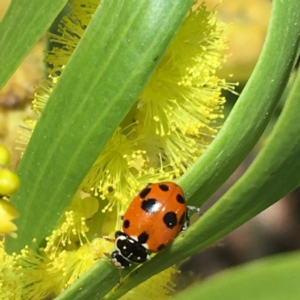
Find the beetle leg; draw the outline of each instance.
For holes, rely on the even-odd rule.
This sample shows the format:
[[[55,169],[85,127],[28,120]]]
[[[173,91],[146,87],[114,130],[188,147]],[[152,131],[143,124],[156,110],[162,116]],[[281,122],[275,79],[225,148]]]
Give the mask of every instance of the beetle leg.
[[[195,211],[199,216],[200,214],[200,210],[202,210],[198,207],[194,206],[187,206],[189,212],[190,211]]]
[[[182,226],[181,232],[182,231],[186,231],[187,229],[190,225],[190,211],[195,211],[199,216],[200,214],[200,208],[193,206],[187,206],[186,217],[185,216],[186,221],[186,225]]]
[[[117,239],[108,236],[104,236],[100,235],[100,237],[107,241],[114,243],[115,243],[115,240]]]

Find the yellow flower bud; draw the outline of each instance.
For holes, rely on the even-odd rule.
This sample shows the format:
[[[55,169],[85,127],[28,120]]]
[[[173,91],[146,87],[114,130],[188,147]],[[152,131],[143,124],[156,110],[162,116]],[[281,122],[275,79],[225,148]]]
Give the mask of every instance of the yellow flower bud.
[[[6,167],[10,159],[10,154],[8,150],[5,146],[1,145],[0,146],[0,167]]]
[[[0,172],[0,194],[3,195],[10,195],[16,192],[18,189],[20,185],[20,181],[19,178],[16,173],[15,173],[8,169],[1,169]]]

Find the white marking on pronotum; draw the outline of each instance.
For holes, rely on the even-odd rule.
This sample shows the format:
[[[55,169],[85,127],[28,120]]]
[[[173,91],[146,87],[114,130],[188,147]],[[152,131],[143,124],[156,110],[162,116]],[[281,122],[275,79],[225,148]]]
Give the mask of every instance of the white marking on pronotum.
[[[131,239],[129,239],[129,240],[131,243],[135,243],[132,241],[133,240],[135,241],[138,242],[138,239],[137,236],[130,236]],[[131,240],[132,239],[132,240]]]

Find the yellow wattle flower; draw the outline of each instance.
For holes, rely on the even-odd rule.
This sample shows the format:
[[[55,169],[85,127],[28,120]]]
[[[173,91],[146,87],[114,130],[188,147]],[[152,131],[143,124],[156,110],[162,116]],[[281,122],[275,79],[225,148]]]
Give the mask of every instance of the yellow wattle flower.
[[[0,145],[0,241],[2,236],[8,235],[14,238],[18,237],[16,233],[18,227],[13,223],[14,219],[18,218],[19,214],[17,210],[12,203],[9,202],[9,196],[15,193],[18,189],[20,185],[20,181],[18,175],[12,171],[6,168],[6,167],[9,162],[10,158],[10,154],[8,150],[4,145]]]
[[[0,236],[9,235],[12,237],[16,238],[17,236],[16,232],[17,228],[17,226],[12,222],[15,218],[19,217],[19,214],[15,207],[8,201],[2,198],[2,200],[0,197]]]
[[[97,159],[81,185],[80,189],[110,201],[102,211],[112,210],[113,205],[117,206],[117,211],[124,211],[134,194],[148,182],[176,179],[181,176],[206,149],[219,130],[221,123],[216,121],[223,118],[223,106],[225,99],[221,95],[222,89],[232,89],[232,85],[228,84],[215,74],[227,57],[221,52],[227,48],[226,37],[226,26],[217,19],[216,12],[208,12],[203,4],[189,12],[187,17],[138,100]],[[62,45],[58,48],[54,47],[48,54],[46,61],[54,67],[48,70],[49,75],[48,80],[37,89],[33,103],[34,110],[40,115],[47,101],[50,93],[57,82],[58,75],[64,68],[97,7],[99,0],[90,1],[72,0],[70,13],[64,18],[60,27],[61,35],[50,34],[50,38],[53,42]],[[26,121],[27,126],[34,128],[34,122]]]
[[[77,194],[74,199],[68,211],[65,212],[65,216],[61,223],[57,229],[53,230],[51,236],[46,238],[47,244],[44,250],[50,258],[56,255],[57,250],[62,249],[67,249],[72,250],[77,248],[76,245],[78,244],[81,246],[90,241],[89,240],[86,234],[89,230],[87,225],[87,221],[98,211],[99,204],[97,199],[93,197],[88,197],[82,198]]]
[[[225,26],[217,20],[215,13],[207,12],[203,4],[198,9],[190,12],[186,19],[135,105],[115,133],[103,151],[94,164],[81,185],[82,189],[109,200],[108,210],[114,205],[118,205],[118,210],[124,211],[134,194],[147,183],[179,178],[207,148],[219,130],[220,125],[216,120],[223,118],[223,105],[225,100],[221,95],[222,89],[231,89],[230,85],[216,76],[216,72],[226,57],[221,52],[226,49],[225,34]]]
[[[158,300],[170,299],[170,297],[175,291],[175,285],[172,281],[173,277],[177,275],[179,271],[175,269],[177,268],[171,267],[152,277],[147,280],[121,297],[120,300],[129,300],[140,299],[147,300],[160,299]]]
[[[4,248],[4,244],[3,240],[0,240],[0,291],[1,289],[0,298],[2,300],[22,300],[22,285],[19,284],[22,282],[23,275],[22,277],[22,271],[20,267],[17,263],[16,255],[7,255]]]

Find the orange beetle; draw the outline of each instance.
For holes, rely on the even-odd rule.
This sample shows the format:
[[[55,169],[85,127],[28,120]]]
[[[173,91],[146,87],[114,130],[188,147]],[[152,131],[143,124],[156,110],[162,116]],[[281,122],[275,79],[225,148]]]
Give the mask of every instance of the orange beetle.
[[[122,219],[122,225],[123,231],[117,231],[115,235],[115,246],[116,250],[111,253],[111,260],[116,267],[120,269],[125,269],[130,267],[132,263],[143,263],[151,259],[147,251],[158,252],[164,249],[171,244],[181,231],[186,230],[190,223],[189,210],[194,210],[199,213],[200,209],[192,206],[187,206],[185,200],[183,192],[180,186],[172,182],[161,182],[159,183],[149,184],[141,191],[137,194],[130,204]]]

